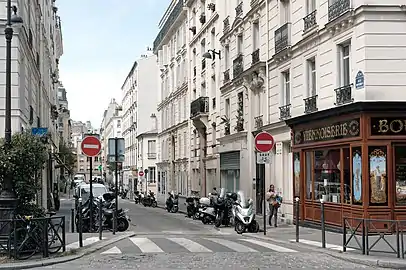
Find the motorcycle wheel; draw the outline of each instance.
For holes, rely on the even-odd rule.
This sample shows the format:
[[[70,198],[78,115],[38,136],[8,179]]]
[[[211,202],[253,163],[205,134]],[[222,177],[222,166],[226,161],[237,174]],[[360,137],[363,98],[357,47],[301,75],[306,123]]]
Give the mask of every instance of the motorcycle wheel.
[[[193,217],[194,220],[199,220],[200,218],[200,213],[198,212],[194,214]]]
[[[177,213],[178,211],[178,207],[173,207],[171,212],[173,213]]]
[[[127,219],[125,218],[119,218],[117,221],[117,230],[118,232],[122,232],[126,231],[129,227],[129,223]]]
[[[260,229],[259,224],[255,219],[253,223],[255,223],[254,227],[254,231],[252,232],[257,233],[258,233]]]
[[[246,228],[244,224],[240,222],[236,222],[235,227],[236,232],[239,234],[241,234],[245,232]]]
[[[157,202],[155,200],[152,204],[152,207],[155,208],[157,207]]]
[[[211,219],[207,216],[204,216],[202,219],[202,223],[206,225],[206,224],[210,224],[211,223]]]
[[[221,226],[222,222],[222,214],[221,216],[217,216],[215,222],[215,227],[217,227],[217,228]]]

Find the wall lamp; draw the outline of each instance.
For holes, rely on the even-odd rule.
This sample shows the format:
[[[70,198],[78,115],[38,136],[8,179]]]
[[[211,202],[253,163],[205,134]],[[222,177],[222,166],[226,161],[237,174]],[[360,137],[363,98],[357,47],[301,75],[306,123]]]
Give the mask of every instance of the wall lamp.
[[[207,53],[206,51],[203,55],[203,59],[204,58],[215,60],[215,55],[218,55],[219,59],[221,59],[221,52],[219,49],[218,53],[216,50],[209,49]]]

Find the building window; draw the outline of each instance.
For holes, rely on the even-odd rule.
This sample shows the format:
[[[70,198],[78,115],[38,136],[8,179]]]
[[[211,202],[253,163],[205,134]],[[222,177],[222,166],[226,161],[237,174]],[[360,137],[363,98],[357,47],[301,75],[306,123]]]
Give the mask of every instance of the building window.
[[[99,157],[96,156],[94,160],[95,162],[99,162]]]
[[[283,91],[284,105],[290,105],[291,101],[290,83],[290,72],[288,71],[282,73],[283,79]]]
[[[148,140],[148,158],[156,158],[156,140]]]
[[[227,44],[224,48],[224,60],[225,70],[229,69],[230,63],[230,48]]]
[[[313,198],[318,202],[321,198],[325,202],[337,203],[341,203],[341,171],[342,167],[340,163],[340,149],[331,149],[327,150],[319,151],[314,151],[314,185],[313,185],[315,197]]]
[[[316,63],[315,58],[314,58],[307,60],[308,76],[308,97],[311,97],[316,96],[317,93],[316,88]]]
[[[238,35],[237,38],[237,52],[238,54],[242,54],[243,52],[243,37],[242,35]]]
[[[281,18],[281,25],[283,25],[289,22],[290,22],[290,0],[286,0],[284,1],[280,1],[281,7],[280,20]]]
[[[340,52],[339,70],[340,74],[339,79],[340,86],[345,86],[350,85],[350,43],[346,43],[339,46]]]
[[[394,147],[395,151],[395,169],[394,174],[396,181],[396,203],[400,205],[406,205],[406,145],[399,145]]]
[[[316,10],[316,0],[306,0],[307,15],[308,14],[309,14]]]
[[[156,168],[154,167],[148,167],[149,182],[152,183],[156,183]]]
[[[228,119],[230,116],[230,100],[228,97],[225,101],[225,115]]]
[[[184,139],[183,137],[184,147],[184,154],[186,158],[187,152],[187,134],[185,131],[183,135]]]
[[[259,49],[260,43],[260,33],[259,22],[255,22],[252,24],[253,30],[253,51]]]

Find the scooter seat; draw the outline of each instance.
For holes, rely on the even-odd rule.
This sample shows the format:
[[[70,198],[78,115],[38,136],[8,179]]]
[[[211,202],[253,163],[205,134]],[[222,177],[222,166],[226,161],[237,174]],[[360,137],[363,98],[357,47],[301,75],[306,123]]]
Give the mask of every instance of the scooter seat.
[[[112,215],[113,215],[113,210],[107,209],[108,210],[104,210],[104,214],[109,216]]]

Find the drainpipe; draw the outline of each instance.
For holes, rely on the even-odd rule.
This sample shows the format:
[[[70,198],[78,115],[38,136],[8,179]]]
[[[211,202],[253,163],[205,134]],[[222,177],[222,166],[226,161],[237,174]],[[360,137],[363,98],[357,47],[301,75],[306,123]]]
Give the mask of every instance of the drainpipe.
[[[269,62],[269,58],[270,54],[269,52],[270,48],[270,44],[269,40],[270,36],[269,31],[269,24],[268,22],[266,27],[267,35],[267,42],[266,61],[266,107],[266,124],[270,124],[270,114],[269,87],[269,66],[268,68]],[[265,21],[269,22],[269,1],[271,0],[266,0],[266,8],[267,20]]]
[[[186,42],[187,56],[186,62],[188,65],[188,89],[187,93],[189,94],[187,96],[188,102],[185,103],[190,105],[188,106],[190,107],[185,108],[187,113],[188,128],[187,137],[187,149],[190,149],[191,137],[190,139],[192,127],[191,124],[191,120],[189,119],[190,113],[191,96],[192,84],[192,72],[193,68],[191,64],[191,51],[189,45],[190,30],[187,29],[190,27],[190,8],[186,7],[187,14],[186,23],[187,30],[186,39],[185,44]],[[187,171],[187,192],[186,196],[190,196],[193,185],[194,178],[193,177],[191,167],[191,151],[187,151],[188,164]]]

